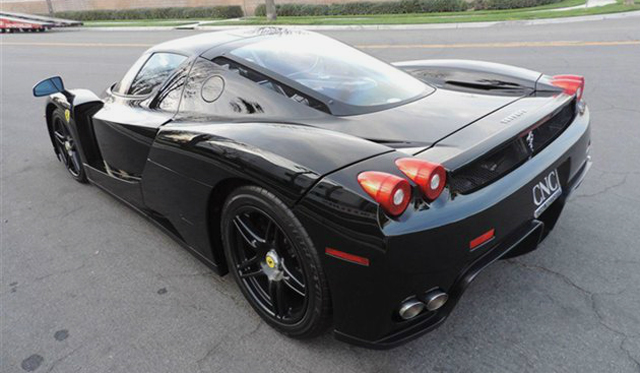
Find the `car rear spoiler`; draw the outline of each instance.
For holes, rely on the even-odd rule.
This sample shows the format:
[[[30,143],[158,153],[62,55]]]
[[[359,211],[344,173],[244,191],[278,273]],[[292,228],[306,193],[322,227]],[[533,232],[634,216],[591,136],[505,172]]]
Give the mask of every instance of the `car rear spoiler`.
[[[440,140],[431,147],[417,154],[416,157],[443,164],[448,171],[455,171],[515,138],[529,131],[553,117],[568,105],[572,105],[575,100],[573,96],[562,94],[556,95],[535,95],[519,99],[513,103]]]

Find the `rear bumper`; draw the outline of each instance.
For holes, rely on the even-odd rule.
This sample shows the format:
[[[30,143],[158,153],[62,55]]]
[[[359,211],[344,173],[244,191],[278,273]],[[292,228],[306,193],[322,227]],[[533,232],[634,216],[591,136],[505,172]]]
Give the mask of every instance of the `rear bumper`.
[[[330,283],[334,310],[335,338],[346,342],[374,349],[392,348],[433,330],[445,321],[471,281],[485,268],[496,260],[521,255],[535,249],[554,227],[568,198],[583,180],[592,164],[588,155],[590,143],[589,112],[577,118],[560,137],[529,161],[494,183],[470,195],[444,196],[428,205],[415,204],[397,219],[372,218],[373,213],[365,201],[354,196],[357,187],[349,184],[360,171],[375,169],[392,173],[395,154],[387,154],[340,171],[318,185],[297,208],[297,212],[318,248],[333,247],[370,259],[370,266],[364,267],[323,257],[323,265]],[[398,318],[398,308],[404,300],[417,298],[436,287],[449,295],[448,303],[436,311],[427,311],[408,321]],[[559,173],[563,192],[539,217],[534,218],[535,207],[531,190],[546,175],[555,170]],[[495,238],[471,251],[469,241],[490,229],[495,229]],[[321,211],[326,215],[321,217],[311,211]],[[379,169],[388,164],[388,169]]]
[[[540,242],[546,237],[557,221],[566,201],[583,181],[592,164],[591,159],[588,155],[579,171],[568,184],[568,191],[561,198],[554,202],[554,208],[547,211],[538,219],[532,219],[510,234],[499,243],[495,244],[492,249],[481,256],[464,268],[448,290],[449,299],[445,305],[427,317],[399,331],[374,341],[361,339],[341,332],[337,330],[333,333],[337,339],[352,344],[373,349],[388,349],[396,347],[429,332],[438,327],[445,321],[456,305],[469,285],[479,273],[497,260],[519,256],[535,250]]]
[[[471,264],[462,272],[448,291],[449,299],[445,305],[430,316],[400,331],[375,341],[365,340],[336,331],[334,332],[335,338],[349,343],[373,349],[387,349],[395,347],[425,334],[441,325],[447,318],[454,308],[468,286],[479,273],[493,262],[511,253],[522,253],[534,250],[543,237],[544,231],[544,222],[537,220],[532,220],[511,235],[501,243]]]

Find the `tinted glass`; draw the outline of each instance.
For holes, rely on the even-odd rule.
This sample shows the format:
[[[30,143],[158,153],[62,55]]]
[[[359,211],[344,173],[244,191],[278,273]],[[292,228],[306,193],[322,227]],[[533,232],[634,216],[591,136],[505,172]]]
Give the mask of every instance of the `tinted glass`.
[[[277,118],[276,121],[288,121],[292,118],[304,118],[325,117],[321,112],[311,109],[303,103],[302,105],[290,102],[294,98],[282,93],[274,93],[273,89],[278,87],[271,87],[258,83],[254,80],[243,76],[228,65],[220,65],[203,58],[197,58],[190,70],[180,103],[179,114],[182,119],[187,118],[191,120],[205,120],[209,122],[221,120],[227,121],[231,118]],[[259,76],[251,76],[255,79]]]
[[[164,111],[175,112],[178,110],[180,100],[189,70],[190,64],[183,64],[178,69],[164,85],[163,87],[156,97],[155,101],[152,105],[153,107]]]
[[[122,80],[117,83],[112,89],[114,93],[122,94],[122,95],[126,94],[126,91],[130,85],[136,75],[140,70],[144,63],[148,60],[149,56],[150,55],[146,54],[140,57],[130,68],[122,79]]]
[[[262,74],[223,57],[219,57],[212,61],[232,71],[237,73],[243,77],[253,81],[259,85],[291,99],[302,104],[324,112],[330,113],[329,109],[321,102],[291,88],[281,83],[269,78]]]
[[[356,106],[375,106],[397,103],[416,97],[424,92],[428,88],[422,82],[392,66],[346,45],[321,35],[301,34],[274,38],[240,47],[230,53],[235,56],[272,71],[337,101]]]
[[[133,80],[127,93],[129,95],[147,95],[164,82],[187,58],[181,55],[168,53],[155,53],[145,62],[143,67],[137,74]]]

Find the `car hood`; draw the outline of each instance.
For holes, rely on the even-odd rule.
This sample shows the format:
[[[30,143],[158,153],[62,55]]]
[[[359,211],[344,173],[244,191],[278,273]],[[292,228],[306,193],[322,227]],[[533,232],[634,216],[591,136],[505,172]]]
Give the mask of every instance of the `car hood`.
[[[415,151],[430,146],[439,140],[492,113],[518,100],[521,97],[478,94],[442,89],[437,89],[431,94],[418,100],[393,108],[382,111],[360,115],[340,117],[335,117],[330,121],[321,121],[310,124],[315,126],[355,136],[396,148],[406,148]]]

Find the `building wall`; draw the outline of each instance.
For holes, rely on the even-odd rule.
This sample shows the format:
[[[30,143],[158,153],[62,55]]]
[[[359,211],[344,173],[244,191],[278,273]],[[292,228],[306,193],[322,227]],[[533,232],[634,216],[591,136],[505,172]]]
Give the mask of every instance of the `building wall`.
[[[183,7],[201,7],[221,5],[238,5],[243,6],[244,0],[52,0],[52,4],[55,11],[95,10],[100,9],[110,10],[115,9],[154,8]],[[32,13],[48,13],[47,5],[45,0],[2,0],[0,7],[2,10],[9,11]]]
[[[114,9],[149,8],[180,7],[201,7],[221,5],[240,5],[246,15],[253,15],[256,7],[265,0],[52,0],[54,11],[63,11],[86,10],[105,9],[109,10]],[[0,0],[0,9],[7,11],[42,14],[48,13],[48,9],[45,0]],[[382,2],[390,0],[276,0],[276,3],[300,3],[317,4],[344,3],[360,1],[371,1]]]

